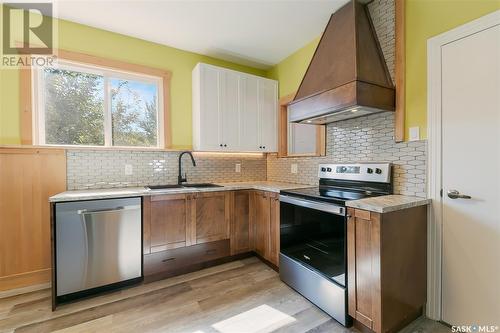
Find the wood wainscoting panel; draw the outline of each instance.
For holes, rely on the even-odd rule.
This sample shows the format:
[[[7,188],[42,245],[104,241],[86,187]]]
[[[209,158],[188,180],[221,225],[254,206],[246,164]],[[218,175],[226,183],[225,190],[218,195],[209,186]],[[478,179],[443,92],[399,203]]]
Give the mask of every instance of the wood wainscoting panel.
[[[66,190],[66,160],[65,151],[60,149],[24,148],[0,148],[0,291],[50,282],[51,253],[50,240],[50,206],[47,198],[55,194]]]

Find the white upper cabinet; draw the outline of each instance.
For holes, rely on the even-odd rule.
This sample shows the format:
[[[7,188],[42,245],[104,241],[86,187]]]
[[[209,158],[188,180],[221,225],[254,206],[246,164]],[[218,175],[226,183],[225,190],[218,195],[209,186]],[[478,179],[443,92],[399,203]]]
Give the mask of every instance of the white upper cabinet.
[[[277,86],[275,81],[267,80],[260,80],[259,83],[258,95],[259,125],[259,136],[260,140],[259,145],[260,149],[267,152],[273,152],[277,151]]]
[[[235,72],[223,71],[218,74],[222,77],[220,105],[221,125],[221,133],[223,148],[226,150],[232,150],[239,149],[240,145],[239,126],[240,121],[239,119],[240,115],[239,96],[239,75]]]
[[[220,150],[222,142],[221,130],[222,126],[219,104],[220,104],[220,94],[221,78],[220,71],[215,68],[204,66],[197,66],[197,70],[193,71],[193,110],[200,110],[202,107],[204,112],[193,112],[193,144],[196,150],[203,142],[203,149],[210,151]],[[203,102],[203,108],[201,105]]]
[[[277,82],[272,80],[248,74],[200,63],[193,69],[193,142],[194,150],[201,151],[256,152],[277,152]]]
[[[240,76],[240,118],[239,129],[241,141],[240,142],[240,147],[242,151],[254,151],[259,150],[260,139],[258,134],[260,130],[258,110],[258,93],[259,79],[252,76]]]

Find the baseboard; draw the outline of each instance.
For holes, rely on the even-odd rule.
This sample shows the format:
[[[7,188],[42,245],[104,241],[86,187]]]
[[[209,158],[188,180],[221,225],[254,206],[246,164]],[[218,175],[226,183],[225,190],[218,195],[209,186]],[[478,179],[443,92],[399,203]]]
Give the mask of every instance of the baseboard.
[[[41,284],[35,285],[19,288],[3,291],[0,292],[0,299],[16,296],[33,292],[46,289],[50,289],[51,287],[51,283],[43,283],[45,284]]]
[[[41,285],[50,284],[52,271],[50,268],[35,271],[0,277],[0,295],[7,294],[11,291]]]

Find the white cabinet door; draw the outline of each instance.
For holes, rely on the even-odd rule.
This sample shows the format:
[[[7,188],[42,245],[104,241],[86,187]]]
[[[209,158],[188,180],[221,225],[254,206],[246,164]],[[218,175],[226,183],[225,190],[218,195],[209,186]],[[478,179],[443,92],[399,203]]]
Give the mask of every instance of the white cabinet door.
[[[193,71],[193,147],[197,151],[254,152],[277,152],[277,82],[267,79],[206,64],[198,64]]]
[[[221,82],[220,71],[216,68],[200,64],[195,69],[193,73],[193,144],[195,150],[204,151],[213,151],[222,150],[220,146],[222,142],[222,121],[219,108],[220,100],[220,88]]]
[[[255,77],[243,75],[240,78],[240,122],[239,126],[240,136],[240,145],[242,151],[262,151],[259,148],[260,143],[259,130],[258,103],[258,95],[259,79]]]
[[[259,82],[258,98],[259,108],[259,122],[260,128],[259,132],[260,140],[259,145],[260,151],[269,152],[273,152],[277,151],[277,85],[276,81],[261,79]]]
[[[236,72],[223,70],[220,74],[222,78],[221,85],[221,94],[220,109],[221,119],[222,139],[220,144],[223,151],[240,151],[240,143],[239,126],[240,120],[239,113],[239,81],[240,75]]]

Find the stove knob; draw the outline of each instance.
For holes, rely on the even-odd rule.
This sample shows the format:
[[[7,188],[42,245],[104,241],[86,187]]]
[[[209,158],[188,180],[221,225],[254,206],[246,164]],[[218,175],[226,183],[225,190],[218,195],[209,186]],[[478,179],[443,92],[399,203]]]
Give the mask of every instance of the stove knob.
[[[322,167],[321,170],[321,172],[325,172],[326,170],[326,168]]]
[[[332,172],[332,169],[331,168],[327,168],[327,172]]]
[[[340,169],[340,172],[343,173],[347,171],[347,168],[344,166],[343,165]]]
[[[373,169],[371,168],[367,168],[367,172],[368,174],[372,174],[373,173]]]
[[[378,168],[375,169],[376,174],[381,174],[382,172],[382,170]]]

